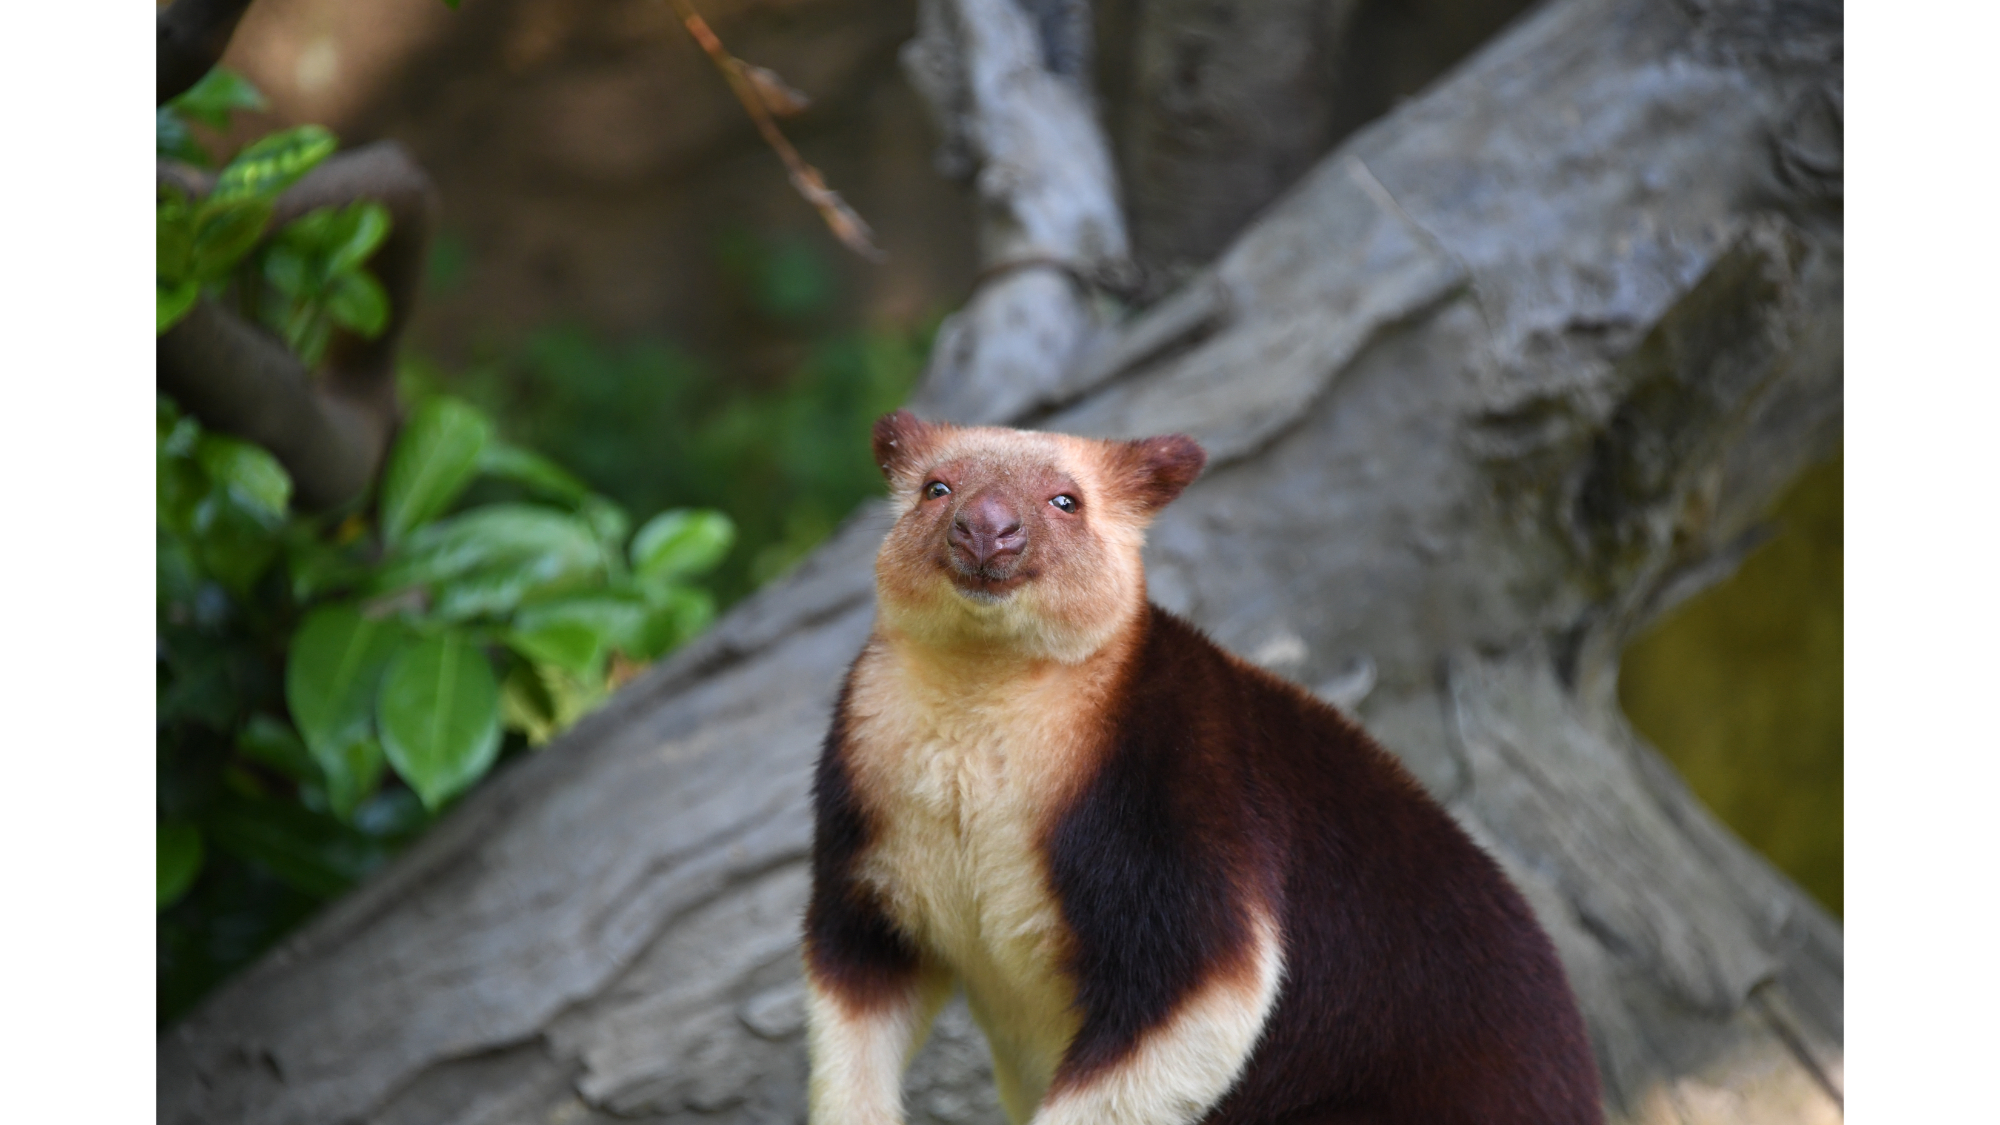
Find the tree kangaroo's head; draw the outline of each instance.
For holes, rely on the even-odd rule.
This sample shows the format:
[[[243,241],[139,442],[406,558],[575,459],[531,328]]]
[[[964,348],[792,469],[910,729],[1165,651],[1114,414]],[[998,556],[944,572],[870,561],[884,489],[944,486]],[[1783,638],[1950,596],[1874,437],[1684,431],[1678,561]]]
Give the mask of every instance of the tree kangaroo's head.
[[[879,610],[885,625],[915,639],[935,644],[1009,648],[1024,655],[1076,662],[1096,651],[1144,605],[1145,587],[1141,554],[1145,529],[1155,514],[1196,478],[1207,459],[1202,449],[1184,434],[1117,442],[991,427],[961,427],[924,421],[899,410],[875,423],[874,455],[889,483],[898,520],[884,541],[877,563]]]

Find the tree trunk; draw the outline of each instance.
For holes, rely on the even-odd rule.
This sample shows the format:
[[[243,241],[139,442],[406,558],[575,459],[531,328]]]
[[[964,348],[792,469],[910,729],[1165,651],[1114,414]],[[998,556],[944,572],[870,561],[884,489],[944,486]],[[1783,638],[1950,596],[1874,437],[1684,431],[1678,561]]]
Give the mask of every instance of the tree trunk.
[[[1838,1120],[1841,1076],[1841,930],[1825,913],[1715,822],[1618,713],[1614,687],[1624,641],[1679,599],[1726,574],[1759,535],[1758,515],[1800,468],[1831,451],[1841,425],[1841,13],[1838,4],[1765,0],[1561,0],[1536,10],[1427,93],[1347,140],[1177,293],[1120,327],[1071,285],[1043,370],[987,393],[942,385],[1008,343],[1005,317],[978,318],[932,366],[932,409],[1098,435],[1194,433],[1212,453],[1208,474],[1162,514],[1147,549],[1152,596],[1234,649],[1352,709],[1505,865],[1554,937],[1590,1023],[1613,1119],[1650,1122]],[[807,887],[808,779],[836,684],[872,621],[870,559],[887,517],[878,505],[859,513],[819,552],[563,739],[475,793],[412,851],[225,988],[159,1043],[161,1122],[543,1122],[802,1119],[804,1067],[796,938]],[[955,1004],[912,1069],[912,1121],[998,1122],[982,1045]],[[973,151],[976,180],[1001,206],[1037,166],[1032,144],[1014,158]],[[1072,260],[1118,250],[1100,222],[1082,246],[1071,223],[1035,253]],[[1000,12],[997,0],[938,0],[926,18]],[[1040,285],[1022,301],[1062,301],[1063,288]],[[984,51],[960,22],[956,50]]]

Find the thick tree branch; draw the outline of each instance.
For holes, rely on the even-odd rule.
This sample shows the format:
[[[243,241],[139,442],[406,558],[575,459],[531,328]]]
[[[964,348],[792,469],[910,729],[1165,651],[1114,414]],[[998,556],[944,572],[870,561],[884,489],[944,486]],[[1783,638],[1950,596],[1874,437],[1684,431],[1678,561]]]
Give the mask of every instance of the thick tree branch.
[[[156,63],[157,105],[163,105],[191,87],[216,64],[226,49],[240,20],[252,0],[177,0],[158,15]]]
[[[398,144],[381,141],[331,157],[278,200],[271,225],[273,230],[313,209],[365,200],[381,203],[391,214],[392,230],[366,266],[384,286],[392,310],[384,333],[372,340],[337,331],[320,370],[312,376],[280,341],[211,300],[203,299],[189,316],[158,339],[158,385],[207,425],[252,440],[272,451],[294,477],[299,503],[310,510],[336,507],[359,497],[372,479],[399,418],[394,379],[395,347],[415,308],[436,202],[428,177]]]
[[[207,426],[254,442],[272,451],[294,479],[299,505],[312,509],[330,508],[360,495],[371,479],[374,458],[383,443],[383,428],[370,413],[314,386],[301,361],[282,342],[206,297],[158,341],[158,386]]]
[[[1118,159],[1136,260],[1146,298],[1156,297],[1208,262],[1336,142],[1437,78],[1529,6],[1532,0],[1100,0],[1095,6],[1099,53],[1097,85]]]
[[[1099,7],[1107,45],[1099,83],[1114,123],[1136,255],[1154,288],[1211,260],[1253,216],[1292,183],[1327,149],[1338,105],[1333,97],[1344,39],[1360,3],[1356,0],[1114,0]]]
[[[978,197],[983,281],[963,309],[944,324],[921,389],[912,405],[921,412],[966,423],[1010,417],[1049,394],[1105,328],[1088,289],[1095,284],[1117,283],[1129,275],[1128,247],[1110,153],[1081,73],[1065,72],[1088,47],[1087,31],[1074,7],[1047,0],[1037,13],[989,0],[922,0],[918,35],[903,51],[904,68],[930,107],[944,137],[936,162],[946,176],[971,182]]]

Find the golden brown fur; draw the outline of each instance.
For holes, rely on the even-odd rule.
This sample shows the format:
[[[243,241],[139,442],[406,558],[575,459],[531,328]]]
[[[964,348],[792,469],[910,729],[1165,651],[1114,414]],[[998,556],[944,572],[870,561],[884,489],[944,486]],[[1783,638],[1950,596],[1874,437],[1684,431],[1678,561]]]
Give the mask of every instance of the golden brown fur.
[[[900,515],[877,557],[878,626],[850,674],[843,710],[851,784],[867,803],[873,839],[852,865],[851,878],[920,951],[925,974],[955,979],[992,1042],[1002,1102],[1016,1120],[1025,1120],[1050,1087],[1077,1026],[1074,993],[1063,970],[1068,936],[1041,859],[1047,836],[1094,761],[1145,603],[1141,550],[1146,522],[1200,467],[1192,442],[1118,443],[1000,429],[932,426],[895,414],[878,427],[877,453]],[[875,1000],[872,1017],[815,989],[815,1069],[846,1074],[853,1104],[844,1106],[815,1079],[815,1120],[879,1120],[893,1056],[881,1040],[919,1033],[934,1000],[917,987]],[[1012,565],[980,570],[954,558],[949,524],[977,500],[996,497],[1018,520],[1027,545]],[[1076,500],[1074,512],[1050,505],[1058,495]],[[935,483],[949,492],[933,499],[923,491]]]
[[[1131,472],[1121,444],[992,428],[927,427],[904,423],[885,469],[891,482],[891,503],[903,512],[877,557],[879,636],[891,644],[917,644],[940,656],[955,654],[975,660],[1040,658],[1071,665],[1100,650],[1121,627],[1130,627],[1144,606],[1143,531],[1152,511],[1118,487]],[[989,600],[967,598],[964,585],[953,581],[942,528],[957,506],[925,502],[918,491],[933,479],[953,489],[947,500],[1003,491],[1018,502],[1033,549],[1011,584],[993,583],[1012,596]],[[1070,492],[1085,497],[1086,507],[1073,519],[1049,507],[1049,498]]]
[[[878,629],[854,667],[847,702],[854,786],[866,795],[880,832],[855,872],[900,927],[933,956],[947,963],[993,1042],[1002,1102],[1023,1120],[1053,1080],[1062,1051],[1076,1030],[1072,993],[1061,970],[1066,934],[1040,862],[1042,842],[1090,763],[1144,603],[1142,532],[1154,506],[1129,488],[1133,456],[1125,444],[999,429],[924,426],[904,417],[883,441],[884,465],[901,517],[878,554]],[[969,579],[952,565],[945,524],[972,499],[998,493],[1020,514],[1029,545],[1015,570],[1001,581]],[[943,484],[957,503],[927,502],[919,491],[930,482]],[[1078,498],[1081,509],[1065,514],[1048,503],[1059,494]]]

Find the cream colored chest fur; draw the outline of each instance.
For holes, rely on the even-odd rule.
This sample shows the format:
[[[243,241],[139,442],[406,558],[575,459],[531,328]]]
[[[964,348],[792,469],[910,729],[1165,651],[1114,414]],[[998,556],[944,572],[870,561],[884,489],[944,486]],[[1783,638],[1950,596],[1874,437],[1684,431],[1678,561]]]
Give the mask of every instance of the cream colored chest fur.
[[[859,864],[858,876],[878,890],[891,915],[955,976],[993,1046],[1000,1092],[1010,1115],[1021,1119],[1039,1100],[1076,1029],[1070,985],[1058,969],[1064,931],[1037,843],[1053,802],[1062,799],[1076,765],[1074,739],[1062,717],[1077,702],[1058,684],[1034,680],[975,691],[941,685],[883,654],[859,668],[849,707],[851,766],[875,827],[874,842]]]

